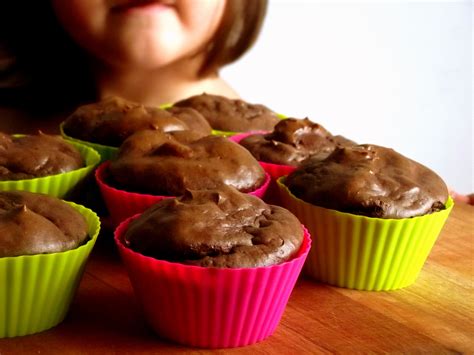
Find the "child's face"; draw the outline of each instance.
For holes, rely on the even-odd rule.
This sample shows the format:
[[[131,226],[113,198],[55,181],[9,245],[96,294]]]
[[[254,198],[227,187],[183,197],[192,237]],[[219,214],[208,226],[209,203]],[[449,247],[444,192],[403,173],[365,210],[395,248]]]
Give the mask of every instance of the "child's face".
[[[90,0],[52,0],[52,4],[61,23],[78,44],[102,62],[115,67],[139,69],[152,69],[161,67],[193,54],[204,46],[213,36],[221,20],[226,0]]]

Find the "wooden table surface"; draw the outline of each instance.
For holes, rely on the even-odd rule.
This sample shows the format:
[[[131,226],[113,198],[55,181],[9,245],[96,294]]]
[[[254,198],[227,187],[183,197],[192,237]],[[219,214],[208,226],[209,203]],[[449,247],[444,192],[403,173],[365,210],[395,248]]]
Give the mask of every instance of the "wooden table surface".
[[[281,322],[272,336],[257,344],[232,350],[207,350],[186,348],[160,340],[146,325],[137,305],[130,283],[109,235],[101,235],[91,257],[76,297],[64,322],[50,330],[34,335],[0,340],[0,354],[26,353],[61,354],[82,353],[93,354],[116,353],[152,353],[171,352],[190,353],[227,352],[261,354],[382,352],[443,354],[448,353],[474,353],[474,299],[473,295],[474,207],[463,204],[456,204],[416,283],[404,289],[387,292],[372,292],[351,290],[329,286],[304,279],[299,280],[291,296]]]

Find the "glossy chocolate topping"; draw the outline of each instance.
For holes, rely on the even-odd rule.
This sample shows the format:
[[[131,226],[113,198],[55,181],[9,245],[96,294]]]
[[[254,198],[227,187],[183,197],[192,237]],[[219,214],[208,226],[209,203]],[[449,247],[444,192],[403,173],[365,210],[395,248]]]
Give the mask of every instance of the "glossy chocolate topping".
[[[14,137],[0,132],[0,180],[12,180],[29,179],[62,173],[81,168],[84,164],[81,154],[77,149],[59,136],[46,135],[41,133],[37,135],[29,135],[21,137]]]
[[[100,102],[86,105],[80,107],[71,115],[65,121],[63,127],[64,131],[68,136],[87,141],[117,147],[128,137],[132,134],[137,131],[146,129],[151,130],[159,130],[164,132],[184,130],[189,129],[186,124],[165,110],[155,107],[149,107],[122,99],[116,97],[112,97]]]
[[[186,189],[202,189],[215,188],[222,184],[230,185],[244,192],[252,191],[261,186],[265,178],[264,170],[246,149],[223,137],[215,136],[206,136],[201,138],[199,134],[188,131],[165,133],[154,131],[141,131],[128,138],[121,146],[117,160],[111,162],[109,170],[113,180],[129,191],[137,191],[161,195],[177,196],[183,194]]]
[[[311,204],[344,212],[382,218],[404,218],[423,215],[443,209],[448,196],[448,190],[442,179],[435,173],[426,167],[414,161],[407,158],[391,149],[373,145],[358,145],[352,147],[338,148],[326,159],[322,161],[311,158],[304,162],[301,167],[288,176],[285,183],[294,195]]]
[[[302,119],[289,118],[280,121],[275,127],[272,133],[264,134],[255,134],[247,137],[240,141],[240,144],[250,151],[257,160],[270,163],[286,165],[297,166],[305,159],[312,155],[320,159],[324,159],[337,147],[351,145],[355,145],[355,143],[340,136],[334,136],[330,133],[321,125],[313,122],[306,118]]]
[[[201,94],[176,102],[173,106],[184,107],[190,107],[200,112],[207,120],[213,129],[228,131],[242,132],[254,130],[272,130],[275,125],[280,121],[275,113],[263,105],[257,104],[251,104],[242,100],[234,99],[230,99],[222,96],[205,94]]]
[[[84,217],[65,202],[50,196],[22,191],[5,191],[0,193],[0,257],[7,257],[60,252],[76,248],[85,242],[87,238],[87,224]]]
[[[152,207],[131,223],[123,238],[124,243],[134,251],[160,259],[208,267],[225,267],[229,268],[269,266],[280,263],[294,256],[300,248],[303,238],[303,229],[297,218],[288,211],[278,206],[267,205],[261,200],[253,196],[241,193],[231,187],[223,186],[216,190],[187,191],[182,197],[163,200]]]

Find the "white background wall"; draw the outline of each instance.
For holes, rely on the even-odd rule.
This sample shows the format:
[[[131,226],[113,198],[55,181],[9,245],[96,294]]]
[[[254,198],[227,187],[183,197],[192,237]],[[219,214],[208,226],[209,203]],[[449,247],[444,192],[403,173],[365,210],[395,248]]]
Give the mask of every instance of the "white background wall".
[[[334,134],[341,134],[360,143],[372,143],[390,147],[436,171],[452,188],[462,193],[474,192],[473,171],[473,152],[472,39],[472,3],[468,0],[448,1],[421,1],[399,0],[363,1],[315,0],[311,1],[271,0],[262,33],[255,46],[239,61],[223,70],[222,75],[247,101],[264,104],[277,111],[290,116],[302,118],[308,116],[311,120],[320,123]]]

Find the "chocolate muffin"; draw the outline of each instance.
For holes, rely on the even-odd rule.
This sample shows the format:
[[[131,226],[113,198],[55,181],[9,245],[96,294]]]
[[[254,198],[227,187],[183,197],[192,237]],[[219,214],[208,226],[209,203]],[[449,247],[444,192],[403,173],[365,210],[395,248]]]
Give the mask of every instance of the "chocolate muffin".
[[[207,267],[232,268],[269,266],[286,261],[296,254],[303,242],[303,230],[299,221],[293,214],[279,206],[268,205],[258,198],[240,192],[233,188],[224,185],[215,190],[186,190],[184,195],[178,198],[163,200],[146,211],[138,218],[131,222],[123,238],[125,245],[136,252],[159,259]]]
[[[159,130],[164,132],[184,130],[190,129],[186,123],[167,111],[156,107],[150,107],[129,101],[116,97],[111,97],[99,102],[81,106],[64,121],[63,126],[64,133],[69,136],[84,141],[117,147],[129,136],[137,131],[146,129],[151,130]],[[208,125],[201,120],[193,123],[193,127],[198,127],[202,126],[201,131],[207,132]]]
[[[11,257],[16,256],[62,252],[76,248],[84,243],[88,237],[87,233],[88,229],[85,218],[77,211],[63,201],[51,196],[22,191],[2,191],[0,195],[0,247],[0,257]]]
[[[365,144],[348,147],[338,148],[324,160],[310,158],[299,168],[286,178],[285,184],[296,197],[314,205],[344,212],[372,217],[397,219],[424,215],[444,209],[448,196],[448,190],[442,179],[435,173],[426,167],[396,152],[392,149],[374,145]]]
[[[175,196],[183,194],[188,189],[198,189],[215,188],[222,184],[230,185],[243,192],[250,192],[261,186],[265,180],[265,172],[255,159],[246,149],[223,137],[217,136],[208,136],[202,137],[195,132],[187,131],[164,133],[156,131],[140,131],[129,137],[120,147],[118,158],[110,163],[109,171],[112,179],[124,189],[128,191],[144,192],[149,194]]]
[[[263,134],[253,134],[241,140],[239,144],[243,146],[252,153],[257,160],[270,163],[294,166],[298,166],[301,162],[310,156],[320,159],[324,159],[333,151],[338,147],[354,145],[357,144],[341,136],[334,136],[318,123],[314,123],[308,119],[288,118],[279,122],[271,133]]]
[[[16,180],[29,179],[62,173],[78,169],[84,166],[84,162],[79,151],[72,145],[67,142],[59,136],[53,136],[44,134],[21,136],[16,137],[0,132],[0,180]]]
[[[173,105],[179,107],[190,107],[200,112],[207,120],[213,129],[226,131],[243,132],[254,130],[271,130],[280,120],[276,114],[268,108],[259,104],[251,104],[242,100],[236,99],[231,99],[217,95],[211,95],[203,93],[177,102]]]
[[[182,121],[187,125],[189,130],[201,133],[204,135],[208,135],[212,133],[212,129],[210,125],[203,115],[196,110],[192,108],[188,107],[169,107],[166,111],[170,113],[175,117]]]

